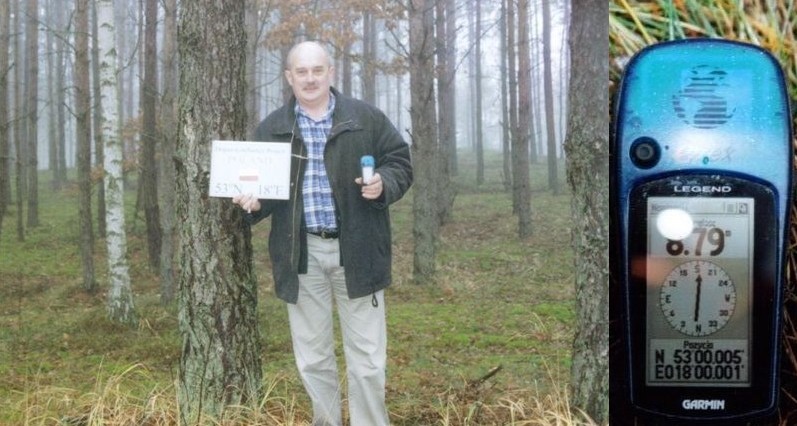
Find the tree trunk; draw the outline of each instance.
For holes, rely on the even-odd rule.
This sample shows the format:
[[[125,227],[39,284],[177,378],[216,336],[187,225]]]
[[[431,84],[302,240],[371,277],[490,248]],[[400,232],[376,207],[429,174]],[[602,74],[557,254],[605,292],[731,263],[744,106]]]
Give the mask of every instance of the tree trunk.
[[[456,90],[457,50],[456,46],[457,38],[457,28],[456,13],[457,9],[456,0],[445,0],[446,28],[445,34],[446,40],[446,55],[445,74],[448,81],[446,92],[447,102],[450,107],[450,111],[445,112],[450,116],[450,141],[446,141],[446,150],[444,150],[448,163],[448,168],[450,177],[454,177],[458,175],[458,159],[457,148],[458,138],[456,118],[457,114],[456,101]],[[451,204],[454,202],[452,193]]]
[[[532,101],[531,108],[532,121],[529,124],[531,129],[530,138],[530,160],[531,164],[539,164],[539,156],[541,151],[540,143],[541,115],[539,105],[543,97],[539,95],[540,91],[539,86],[540,79],[538,77],[541,67],[538,38],[538,20],[536,15],[540,12],[535,1],[532,13],[530,32],[530,40],[536,41],[530,44],[530,57],[532,58],[531,75],[531,97]]]
[[[531,86],[531,113],[532,121],[531,126],[532,132],[531,136],[532,140],[530,157],[533,164],[540,164],[540,157],[543,153],[542,141],[544,140],[542,133],[544,116],[543,109],[545,102],[545,98],[542,86],[543,67],[541,63],[545,60],[542,55],[542,48],[539,41],[540,37],[539,20],[536,16],[531,21],[531,40],[535,40],[531,45],[531,57],[533,61],[531,68],[531,81],[535,82]],[[541,14],[540,8],[536,8],[537,2],[535,1],[535,6],[534,15]]]
[[[141,133],[142,139],[140,173],[140,188],[146,220],[148,257],[150,267],[154,270],[159,270],[161,242],[162,236],[160,226],[158,198],[158,184],[156,150],[158,139],[158,130],[156,116],[156,104],[158,95],[157,82],[157,9],[158,0],[146,0],[145,13],[146,29],[144,35],[144,78],[141,92],[142,128]]]
[[[181,3],[178,38],[180,81],[180,112],[176,161],[177,171],[176,186],[178,229],[180,236],[180,298],[178,320],[183,342],[179,373],[178,396],[182,423],[191,425],[220,419],[229,405],[247,406],[257,410],[262,376],[257,314],[257,289],[253,266],[250,228],[244,222],[242,214],[228,199],[209,198],[207,194],[210,144],[213,139],[244,140],[246,125],[245,96],[245,62],[246,42],[243,2],[220,2],[213,0],[199,0]]]
[[[118,106],[119,116],[119,123],[123,126],[127,119],[128,113],[126,109],[126,104],[127,90],[125,83],[129,81],[125,74],[129,68],[132,68],[129,63],[128,54],[128,29],[126,25],[126,21],[122,16],[126,16],[127,6],[117,8],[114,14],[114,21],[117,32],[117,51],[121,69],[119,71],[119,75],[117,79],[118,89],[117,88],[119,107]],[[122,136],[123,140],[123,148],[125,143],[125,136]]]
[[[608,2],[582,1],[572,8],[572,24],[570,28],[571,67],[568,124],[568,136],[565,148],[567,161],[567,178],[572,195],[571,212],[573,219],[572,241],[575,257],[576,310],[577,326],[573,349],[571,377],[571,407],[587,412],[599,425],[608,421],[609,373],[609,299],[609,218],[608,137],[609,133],[608,63],[605,56],[608,49],[608,31],[605,18],[608,14]]]
[[[51,172],[51,190],[58,191],[64,187],[66,180],[65,142],[64,87],[64,55],[65,45],[60,35],[65,30],[63,20],[64,10],[56,0],[47,0],[46,8],[48,25],[46,45],[48,46],[47,59],[47,89],[48,99],[48,132],[49,150],[48,167]]]
[[[474,116],[474,109],[476,93],[475,82],[475,69],[476,57],[472,50],[467,56],[468,68],[467,79],[469,91],[468,116],[468,124],[467,135],[468,147],[476,154],[476,120]],[[466,0],[465,5],[467,12],[468,45],[471,50],[476,42],[477,37],[475,27],[475,10],[478,3],[477,0]]]
[[[1,237],[3,220],[7,212],[7,208],[11,201],[10,170],[10,147],[8,125],[9,121],[8,104],[9,99],[8,92],[9,49],[10,29],[10,7],[9,2],[0,2],[0,71],[0,106],[0,235]]]
[[[514,141],[517,139],[519,133],[518,114],[518,100],[517,77],[515,29],[515,2],[512,0],[508,0],[506,6],[506,12],[507,42],[506,47],[508,82],[508,92],[509,104],[508,108],[509,120],[509,126],[513,150],[515,145]],[[518,187],[513,183],[512,197],[513,203],[513,214],[519,213],[519,195],[517,191]],[[516,153],[512,151],[513,165]]]
[[[530,107],[531,85],[531,72],[529,42],[529,25],[528,0],[517,0],[518,22],[518,132],[513,140],[513,184],[517,199],[518,235],[521,240],[532,236],[531,205],[531,196],[529,176],[529,137],[531,117]]]
[[[96,282],[93,257],[94,251],[94,238],[92,222],[91,201],[91,161],[90,114],[91,108],[90,101],[88,36],[89,32],[88,14],[88,0],[76,0],[76,8],[75,45],[76,53],[74,74],[75,78],[75,105],[78,158],[77,164],[78,172],[79,196],[78,205],[80,241],[80,248],[83,272],[83,287],[88,292],[94,292],[98,286]]]
[[[55,29],[59,27],[56,20],[55,13],[48,12],[46,16],[47,20],[46,24],[47,28],[45,41],[46,63],[46,85],[45,92],[49,101],[46,106],[48,111],[47,118],[48,169],[51,175],[50,184],[50,189],[55,191],[60,189],[61,184],[58,180],[57,141],[57,102],[56,104],[57,94],[55,84],[56,79],[55,74],[55,52],[57,49],[53,35]],[[45,10],[54,12],[55,9],[53,0],[45,0]]]
[[[245,18],[248,44],[246,60],[247,92],[247,126],[246,135],[253,135],[260,120],[258,88],[257,78],[258,72],[258,58],[257,54],[260,46],[260,19],[258,15],[260,1],[254,0],[246,0],[246,14]],[[164,239],[166,238],[164,229]],[[166,47],[164,44],[164,52]]]
[[[120,46],[124,46],[121,50],[125,50],[125,65],[127,73],[127,78],[123,78],[119,80],[120,87],[121,121],[123,127],[137,115],[136,108],[136,92],[137,80],[137,76],[144,73],[137,73],[137,66],[140,61],[136,61],[135,52],[141,50],[140,47],[143,43],[139,43],[141,28],[136,23],[135,19],[128,23],[127,16],[136,16],[125,8],[121,8],[121,13],[117,13],[117,18],[121,23],[122,30],[117,33],[120,35]],[[135,138],[130,131],[122,134],[123,140],[124,153],[126,156],[128,151],[135,151]],[[128,173],[124,173],[124,186],[128,188]]]
[[[438,126],[438,157],[437,176],[434,180],[437,184],[438,219],[441,226],[450,219],[455,197],[455,191],[451,181],[452,149],[456,151],[455,121],[456,117],[455,100],[455,79],[454,68],[448,65],[451,58],[450,50],[455,50],[455,44],[449,44],[447,22],[447,2],[436,0],[436,35],[437,79],[438,83],[437,98],[439,115]]]
[[[38,0],[28,0],[26,35],[27,53],[27,67],[26,78],[28,82],[27,87],[27,121],[28,129],[27,133],[28,149],[28,194],[27,227],[37,227],[39,223],[38,203],[39,199],[38,194],[38,79],[39,69],[38,62],[39,58],[38,51],[38,33],[39,25]]]
[[[475,9],[475,47],[474,51],[475,69],[475,100],[474,113],[476,152],[477,185],[482,185],[484,182],[485,165],[484,164],[483,129],[482,76],[482,58],[481,45],[482,31],[481,22],[482,18],[480,1],[474,0],[472,5]]]
[[[363,37],[362,41],[363,47],[363,54],[361,68],[362,72],[361,76],[362,82],[363,100],[373,105],[377,105],[376,92],[376,74],[375,70],[376,58],[376,40],[375,19],[371,11],[367,10],[363,14]]]
[[[138,321],[133,302],[133,296],[128,268],[124,208],[124,188],[122,176],[122,147],[119,135],[117,88],[116,74],[119,69],[115,46],[114,0],[97,0],[96,7],[98,26],[99,57],[101,61],[99,65],[99,81],[102,98],[100,106],[106,105],[101,121],[102,139],[105,145],[104,166],[105,170],[104,181],[106,196],[107,247],[110,285],[107,302],[108,315],[111,320],[133,327],[137,325]]]
[[[177,93],[176,43],[177,31],[176,26],[177,0],[165,0],[164,5],[163,54],[163,66],[162,70],[163,88],[160,120],[161,152],[159,188],[161,213],[160,215],[162,232],[160,275],[161,302],[166,305],[174,300],[174,271],[175,209],[174,202],[175,182],[175,168],[174,164],[175,146],[177,135],[177,106],[176,97]]]
[[[57,155],[58,169],[57,179],[61,185],[65,185],[68,180],[67,174],[66,135],[66,101],[67,97],[66,92],[66,57],[67,43],[60,38],[56,38],[56,44],[57,48],[56,55],[56,95],[53,100],[56,104],[57,114]],[[57,29],[60,31],[65,31],[68,24],[65,23],[63,8],[55,7],[55,14],[57,22]]]
[[[15,163],[15,182],[17,215],[16,213],[17,231],[17,238],[19,242],[25,241],[24,210],[24,202],[27,191],[26,171],[27,167],[25,160],[27,151],[25,142],[26,138],[27,128],[23,119],[25,113],[24,80],[24,57],[20,37],[14,37],[14,53],[15,57],[14,64],[14,123]],[[20,0],[13,2],[14,8],[12,13],[14,17],[14,34],[21,34],[24,21],[24,15]]]
[[[561,140],[565,140],[567,133],[566,124],[566,119],[568,88],[569,66],[570,60],[569,55],[569,51],[567,43],[562,43],[560,47],[560,52],[559,56],[560,62],[559,85],[559,91],[557,121],[557,126]],[[561,27],[562,34],[560,39],[565,40],[568,34],[570,19],[570,2],[563,2],[562,7],[562,20],[563,24]],[[564,158],[564,144],[561,144],[557,153],[559,158]]]
[[[548,181],[549,189],[555,194],[560,194],[558,179],[557,150],[552,85],[552,68],[551,48],[550,1],[543,0],[542,36],[543,40],[544,72],[544,82],[546,118],[546,130],[548,170]]]
[[[352,67],[353,67],[351,55],[351,43],[346,43],[343,51],[341,56],[342,66],[342,72],[340,73],[342,92],[347,96],[353,96],[352,91],[352,77],[353,72]]]
[[[405,107],[403,100],[404,87],[403,82],[404,80],[402,74],[398,74],[395,76],[396,80],[396,105],[395,107],[397,114],[395,121],[397,129],[403,129],[403,120],[404,114],[403,114]]]
[[[507,66],[508,59],[506,54],[500,54],[500,72],[501,90],[500,101],[501,99],[502,129],[503,184],[505,192],[512,192],[511,145],[511,135],[509,119],[508,86],[507,81],[508,77]],[[500,52],[507,52],[507,0],[501,0],[501,17],[499,22]]]
[[[437,125],[434,89],[434,79],[429,77],[434,75],[434,8],[431,0],[412,0],[409,9],[410,78],[412,134],[412,151],[414,164],[415,184],[413,196],[414,275],[414,280],[418,283],[425,283],[432,279],[435,271],[436,246],[438,237],[437,194],[435,179],[438,153],[436,137]]]
[[[92,22],[92,91],[94,95],[93,112],[93,130],[95,153],[95,165],[102,168],[104,164],[104,148],[102,127],[103,115],[101,88],[99,42],[98,6],[96,1],[93,2],[92,13],[93,17]],[[100,238],[104,238],[107,234],[105,186],[102,180],[97,187],[97,230]],[[108,104],[108,108],[115,108],[115,106]],[[109,24],[114,24],[112,19]],[[114,70],[117,69],[114,62]]]

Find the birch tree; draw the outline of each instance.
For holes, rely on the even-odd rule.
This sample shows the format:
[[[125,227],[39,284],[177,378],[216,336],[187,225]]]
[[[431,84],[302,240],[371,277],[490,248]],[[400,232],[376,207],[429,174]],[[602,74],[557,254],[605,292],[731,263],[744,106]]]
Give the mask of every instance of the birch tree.
[[[117,87],[117,72],[118,66],[115,45],[114,5],[112,0],[97,0],[98,33],[100,65],[100,88],[102,96],[101,103],[104,112],[101,127],[105,150],[104,163],[104,184],[106,196],[106,214],[107,234],[106,239],[110,284],[107,304],[108,314],[111,319],[124,324],[134,325],[138,322],[133,302],[133,297],[128,269],[124,209],[124,189],[122,173],[122,146],[119,134]]]

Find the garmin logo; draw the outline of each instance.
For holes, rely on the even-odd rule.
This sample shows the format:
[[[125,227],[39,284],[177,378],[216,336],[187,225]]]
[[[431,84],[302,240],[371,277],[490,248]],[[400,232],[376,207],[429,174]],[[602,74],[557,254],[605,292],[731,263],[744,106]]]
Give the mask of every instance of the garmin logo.
[[[694,400],[686,399],[682,401],[682,407],[686,410],[725,410],[725,400]]]
[[[728,193],[732,192],[733,188],[728,185],[677,185],[673,187],[674,192],[679,193]]]

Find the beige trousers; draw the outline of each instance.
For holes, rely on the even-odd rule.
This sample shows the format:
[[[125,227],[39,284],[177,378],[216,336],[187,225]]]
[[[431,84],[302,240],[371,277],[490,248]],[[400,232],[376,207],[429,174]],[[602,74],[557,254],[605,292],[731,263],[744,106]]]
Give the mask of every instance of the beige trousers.
[[[297,304],[287,304],[294,353],[298,370],[313,407],[313,425],[342,425],[341,414],[341,389],[338,377],[333,328],[333,298],[337,306],[342,335],[347,374],[349,414],[352,426],[378,426],[390,424],[385,403],[386,357],[386,324],[383,291],[376,292],[378,307],[373,306],[371,296],[354,299],[348,299],[343,269],[340,265],[339,243],[337,239],[324,239],[308,234],[308,273],[299,276],[299,292]]]

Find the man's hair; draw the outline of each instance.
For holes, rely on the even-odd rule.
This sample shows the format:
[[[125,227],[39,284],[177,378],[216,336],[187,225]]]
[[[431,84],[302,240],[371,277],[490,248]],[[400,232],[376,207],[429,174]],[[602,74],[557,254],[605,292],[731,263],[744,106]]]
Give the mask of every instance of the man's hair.
[[[330,67],[333,65],[331,56],[328,51],[324,46],[322,42],[315,40],[308,40],[295,44],[289,51],[286,57],[285,64],[285,70],[290,70],[291,68],[292,61],[298,50],[305,47],[314,46],[323,51],[327,59],[328,65]]]

